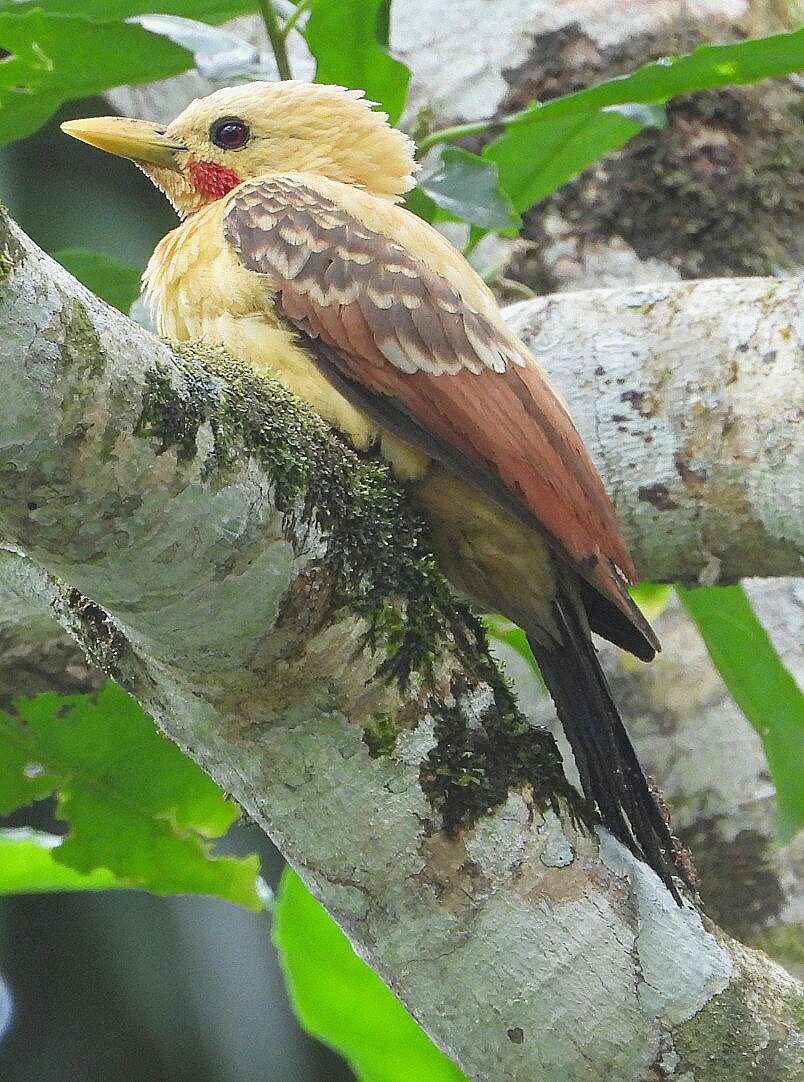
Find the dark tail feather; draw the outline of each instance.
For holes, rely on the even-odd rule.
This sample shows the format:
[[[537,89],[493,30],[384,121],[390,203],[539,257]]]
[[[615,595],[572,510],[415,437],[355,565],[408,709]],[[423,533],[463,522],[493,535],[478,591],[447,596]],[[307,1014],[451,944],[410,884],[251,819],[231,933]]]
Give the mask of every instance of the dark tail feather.
[[[555,614],[564,642],[552,648],[541,646],[532,635],[528,638],[576,760],[584,794],[598,809],[602,822],[618,839],[655,870],[680,905],[681,900],[672,878],[675,873],[690,885],[687,872],[667,822],[646,779],[612,697],[594,647],[580,600],[574,598],[571,585],[562,588],[554,604]]]

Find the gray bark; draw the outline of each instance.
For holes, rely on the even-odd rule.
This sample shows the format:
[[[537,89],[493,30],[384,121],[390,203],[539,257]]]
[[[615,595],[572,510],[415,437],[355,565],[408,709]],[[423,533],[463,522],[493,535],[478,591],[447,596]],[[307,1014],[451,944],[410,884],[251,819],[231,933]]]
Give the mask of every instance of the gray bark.
[[[804,451],[796,435],[795,404],[803,390],[800,283],[762,280],[708,280],[690,283],[596,291],[534,299],[508,311],[509,322],[551,373],[606,479],[641,575],[656,580],[715,583],[749,574],[794,574],[800,571]],[[773,551],[772,567],[762,554]]]
[[[644,767],[658,782],[672,810],[674,826],[684,844],[692,851],[705,911],[723,928],[745,943],[760,947],[798,976],[804,976],[804,837],[800,834],[783,847],[776,840],[776,794],[759,737],[746,722],[715,669],[703,643],[680,606],[675,602],[654,622],[664,649],[650,666],[640,665],[609,646],[600,652],[615,695]],[[801,682],[803,674],[801,651],[802,599],[800,579],[747,580],[745,584],[758,614],[790,672]],[[553,729],[566,760],[567,750],[551,703],[529,666],[510,649],[498,643],[494,650],[501,655],[527,717]]]
[[[804,188],[790,180],[804,171],[801,80],[794,77],[684,97],[669,105],[667,129],[643,134],[527,214],[521,238],[492,259],[504,258],[504,274],[540,292],[675,281],[688,277],[796,273],[804,261]],[[625,668],[613,651],[608,664],[643,758],[664,785],[698,863],[703,893],[727,929],[751,942],[760,942],[791,967],[804,962],[804,841],[779,849],[775,836],[774,798],[762,749],[715,673],[690,622],[677,609],[659,620],[658,633],[670,646],[654,667]],[[797,0],[650,0],[630,4],[589,1],[489,4],[481,0],[459,0],[444,11],[416,1],[397,5],[392,38],[414,70],[413,100],[432,111],[435,125],[513,111],[533,98],[545,99],[630,71],[649,60],[690,50],[698,44],[800,27],[804,10]],[[799,586],[755,583],[748,588],[773,637],[777,627],[798,650],[787,663],[800,673],[804,619]],[[714,747],[734,766],[714,784],[707,768]],[[672,692],[681,679],[686,692],[683,706]]]
[[[576,1080],[675,1077],[787,1080],[801,1076],[800,985],[762,955],[746,950],[713,927],[692,904],[677,908],[654,876],[602,831],[571,823],[572,802],[547,735],[523,723],[488,659],[474,624],[423,557],[421,530],[379,466],[361,462],[275,385],[261,382],[217,354],[198,350],[177,354],[93,298],[4,220],[0,237],[5,275],[0,287],[0,514],[3,537],[19,551],[5,555],[0,576],[26,609],[54,611],[94,660],[138,697],[170,736],[207,769],[272,836],[352,939],[431,1034],[476,1079]],[[776,393],[766,370],[788,363],[788,330],[773,362],[763,361],[766,328],[794,327],[795,290],[782,282],[686,283],[633,308],[633,291],[553,299],[543,316],[568,336],[565,349],[544,349],[543,361],[559,378],[587,319],[616,318],[639,340],[634,320],[642,319],[647,341],[660,316],[683,330],[687,356],[696,358],[711,341],[745,345],[736,379],[756,368],[752,397]],[[698,575],[700,564],[648,540],[654,530],[689,532],[686,501],[662,511],[638,498],[639,478],[628,457],[604,451],[615,430],[597,412],[578,418],[626,514],[625,525],[646,571]],[[796,552],[785,525],[789,495],[779,516],[762,500],[763,527],[784,571]],[[707,486],[694,493],[701,528],[723,514]],[[737,574],[750,569],[730,537],[714,554]],[[604,340],[603,364],[621,372],[632,349]],[[724,438],[706,463],[721,465],[745,446]],[[689,410],[686,435],[713,424],[705,411]],[[395,654],[398,627],[407,629],[405,657]],[[670,378],[669,411],[684,391]],[[390,679],[376,674],[379,658],[390,662]],[[639,390],[640,353],[630,371]],[[373,621],[377,652],[364,639]],[[700,401],[701,385],[691,382],[691,402]],[[732,317],[753,309],[763,320]],[[753,528],[746,531],[748,549],[755,555]]]
[[[528,216],[524,243],[517,244],[508,273],[541,290],[579,289],[587,285],[653,283],[697,274],[786,273],[802,263],[801,189],[788,181],[804,168],[800,107],[801,85],[791,79],[697,96],[672,104],[668,129],[659,136],[647,133]],[[779,850],[774,837],[774,800],[760,743],[745,724],[684,615],[675,609],[660,619],[658,630],[668,648],[653,667],[625,667],[614,650],[606,659],[644,760],[660,779],[676,811],[675,818],[697,858],[703,894],[722,926],[750,942],[759,942],[789,966],[801,960],[804,865],[804,840]],[[799,25],[803,9],[795,0],[649,0],[627,5],[576,0],[558,5],[540,0],[511,4],[458,0],[444,9],[424,0],[395,5],[392,40],[414,69],[413,102],[430,109],[437,124],[510,110],[533,96],[547,97],[632,69],[647,59],[689,49],[702,41],[773,32]],[[750,585],[751,595],[778,646],[801,641],[804,621],[795,583]],[[189,99],[213,88],[193,73],[167,84],[115,94],[120,110],[170,119]],[[294,71],[301,78],[313,72],[300,38],[293,36]],[[265,44],[259,20],[238,20],[238,30]],[[708,771],[713,747],[738,770]],[[671,690],[681,682],[686,690],[683,706]],[[521,689],[531,698],[534,684],[529,677]]]

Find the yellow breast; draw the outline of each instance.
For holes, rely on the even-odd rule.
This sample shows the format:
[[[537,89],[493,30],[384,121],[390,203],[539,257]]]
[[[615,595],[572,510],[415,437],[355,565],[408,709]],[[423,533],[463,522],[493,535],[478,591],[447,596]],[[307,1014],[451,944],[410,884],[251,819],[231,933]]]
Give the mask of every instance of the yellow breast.
[[[177,341],[197,341],[226,347],[233,356],[260,372],[275,375],[329,423],[345,434],[356,448],[365,449],[380,440],[382,452],[400,479],[411,480],[426,474],[430,459],[382,431],[334,390],[296,340],[296,336],[275,311],[270,290],[262,277],[243,268],[225,240],[222,227],[223,201],[219,201],[195,213],[162,239],[152,255],[143,277],[147,300],[160,336]]]

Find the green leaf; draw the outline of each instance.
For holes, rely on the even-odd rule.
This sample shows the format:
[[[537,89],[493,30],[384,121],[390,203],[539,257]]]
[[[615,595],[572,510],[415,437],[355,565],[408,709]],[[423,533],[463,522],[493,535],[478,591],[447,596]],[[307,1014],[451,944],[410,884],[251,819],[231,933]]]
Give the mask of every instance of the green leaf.
[[[516,231],[521,224],[521,218],[514,209],[508,196],[501,188],[495,164],[461,148],[448,147],[443,150],[435,168],[419,181],[419,188],[446,214],[487,230],[500,231]]]
[[[392,0],[380,0],[377,19],[377,38],[380,44],[386,47],[389,45],[390,39],[391,5]]]
[[[644,128],[646,119],[656,122],[659,117],[636,114],[632,111],[609,111],[586,112],[579,116],[540,117],[537,124],[531,115],[509,124],[503,134],[484,149],[483,158],[496,164],[501,185],[518,211],[522,211],[546,197],[605,155],[623,145]]]
[[[804,695],[780,660],[765,630],[757,618],[742,586],[690,589],[676,588],[681,602],[698,627],[713,661],[733,698],[761,738],[777,793],[778,834],[783,841],[789,841],[804,824]]]
[[[304,1029],[342,1054],[362,1082],[461,1082],[465,1077],[458,1067],[437,1049],[392,993],[355,953],[346,937],[293,871],[284,871],[274,912],[273,938],[278,950],[294,1009]]]
[[[0,47],[11,54],[0,63],[0,143],[23,137],[42,125],[62,102],[101,93],[116,85],[145,82],[177,74],[193,66],[191,54],[160,35],[152,34],[137,25],[122,23],[95,23],[83,17],[48,13],[36,9],[20,13],[0,12]]]
[[[96,295],[125,314],[129,313],[132,303],[139,297],[141,272],[110,257],[91,250],[79,248],[70,248],[61,250],[53,254],[53,258]]]
[[[522,116],[526,122],[536,124],[551,120],[584,114],[606,107],[638,103],[663,103],[676,96],[728,85],[753,83],[769,77],[783,76],[804,69],[804,28],[795,31],[723,45],[702,45],[689,54],[660,60],[643,66],[630,75],[610,79],[589,88],[542,103],[534,103]]]
[[[405,193],[403,204],[407,210],[421,218],[425,221],[431,223],[435,220],[439,213],[439,209],[431,198],[418,186]]]
[[[97,868],[86,875],[56,861],[55,854],[63,839],[57,836],[22,828],[0,830],[0,895],[52,892],[121,889],[126,886],[105,868]]]
[[[364,89],[368,98],[380,104],[388,114],[391,123],[396,123],[404,108],[411,71],[403,63],[390,56],[381,45],[380,38],[387,17],[384,12],[387,0],[313,0],[305,33],[307,44],[316,60],[316,82]]]
[[[719,86],[754,82],[767,77],[784,75],[804,68],[804,29],[798,31],[726,45],[705,45],[684,56],[660,60],[642,67],[631,75],[607,80],[590,88],[543,103],[536,102],[510,121],[503,134],[486,147],[482,157],[497,163],[501,186],[509,195],[516,209],[521,211],[544,198],[606,154],[617,149],[645,127],[661,127],[664,122],[663,104],[673,97]]]
[[[673,586],[661,583],[654,583],[646,581],[630,588],[629,592],[646,618],[650,621],[656,620],[667,608],[672,598]]]
[[[483,616],[483,622],[490,637],[506,644],[519,654],[538,674],[540,672],[524,632],[515,624],[505,617],[497,614]]]
[[[13,716],[0,712],[0,815],[57,792],[59,816],[71,824],[66,840],[53,854],[56,861],[86,875],[104,867],[127,887],[140,887],[158,894],[191,892],[217,895],[256,910],[262,906],[257,892],[257,856],[241,859],[211,857],[209,840],[222,836],[237,817],[237,808],[225,800],[214,782],[159,733],[134,700],[111,682],[95,695],[62,696],[47,694],[16,701]]]

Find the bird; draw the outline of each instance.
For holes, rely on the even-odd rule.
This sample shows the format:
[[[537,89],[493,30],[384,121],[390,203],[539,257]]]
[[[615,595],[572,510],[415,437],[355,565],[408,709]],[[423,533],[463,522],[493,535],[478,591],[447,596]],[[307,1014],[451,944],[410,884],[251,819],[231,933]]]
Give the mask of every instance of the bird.
[[[158,243],[142,279],[158,332],[167,339],[218,344],[259,373],[274,375],[357,448],[377,450],[409,489],[427,524],[439,565],[455,588],[486,612],[501,613],[524,629],[576,761],[583,793],[610,832],[654,869],[680,904],[676,877],[690,884],[660,800],[643,772],[600,665],[592,632],[648,662],[660,648],[653,630],[628,592],[637,572],[617,524],[612,503],[568,411],[530,350],[507,327],[492,291],[445,236],[402,205],[418,171],[414,144],[361,90],[291,81],[240,84],[195,100],[168,126],[120,117],[85,118],[62,123],[65,134],[131,161],[166,195],[181,222]]]

